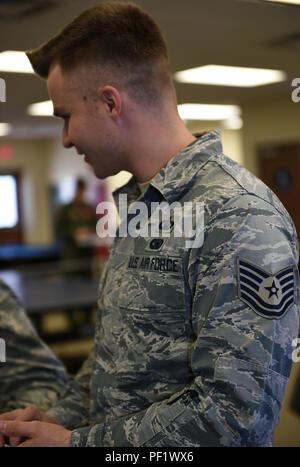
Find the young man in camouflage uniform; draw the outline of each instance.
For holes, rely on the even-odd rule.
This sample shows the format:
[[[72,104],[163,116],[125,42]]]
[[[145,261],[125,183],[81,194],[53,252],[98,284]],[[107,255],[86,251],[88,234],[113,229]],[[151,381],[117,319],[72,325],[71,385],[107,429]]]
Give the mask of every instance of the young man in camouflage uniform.
[[[64,119],[63,144],[83,154],[100,179],[126,169],[134,176],[117,194],[126,193],[138,197],[138,184],[149,182],[138,200],[151,209],[151,203],[200,203],[204,208],[204,233],[200,228],[192,242],[186,243],[184,236],[117,236],[112,247],[107,267],[100,284],[99,315],[96,329],[94,349],[63,397],[45,415],[33,409],[2,415],[2,434],[27,438],[21,445],[81,446],[270,446],[291,367],[292,341],[297,336],[299,291],[297,238],[290,217],[273,193],[261,182],[239,165],[223,155],[219,132],[214,130],[198,139],[190,134],[179,117],[165,43],[158,28],[146,14],[136,7],[122,3],[101,3],[79,16],[60,34],[29,56],[35,71],[47,80],[55,114]],[[25,420],[38,420],[31,425]]]

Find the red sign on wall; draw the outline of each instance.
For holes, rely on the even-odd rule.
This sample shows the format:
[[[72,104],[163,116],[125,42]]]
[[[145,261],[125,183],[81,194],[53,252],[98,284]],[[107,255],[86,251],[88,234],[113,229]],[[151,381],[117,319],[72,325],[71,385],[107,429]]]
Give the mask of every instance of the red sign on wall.
[[[0,159],[3,160],[8,160],[12,158],[13,154],[13,148],[10,144],[6,144],[1,146],[0,147]]]

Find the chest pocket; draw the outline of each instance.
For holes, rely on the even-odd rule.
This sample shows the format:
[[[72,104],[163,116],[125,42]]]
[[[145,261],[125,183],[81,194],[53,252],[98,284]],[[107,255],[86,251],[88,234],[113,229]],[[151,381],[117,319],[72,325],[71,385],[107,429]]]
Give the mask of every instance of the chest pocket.
[[[170,310],[185,310],[184,283],[182,268],[182,259],[178,257],[161,254],[143,254],[133,254],[126,258],[126,261],[123,267],[123,274],[118,299],[118,306],[122,308],[129,308],[133,310],[141,310],[160,309],[162,312]]]
[[[182,311],[187,310],[185,294],[185,284],[182,258],[183,254],[182,239],[178,238],[175,245],[174,239],[170,239],[157,243],[152,239],[139,237],[135,239],[124,237],[114,245],[107,269],[108,271],[102,296],[104,308],[138,311],[157,310],[161,314],[168,313],[172,310]]]
[[[110,339],[119,338],[125,339],[122,343],[123,351],[130,344],[130,348],[135,347],[141,349],[140,362],[144,359],[146,367],[151,354],[153,362],[157,361],[157,351],[159,355],[158,361],[162,360],[162,355],[166,353],[166,358],[170,358],[171,350],[174,358],[174,346],[176,341],[176,358],[180,359],[180,352],[184,353],[182,359],[185,363],[186,355],[186,342],[189,335],[189,307],[185,304],[189,301],[185,297],[186,290],[182,265],[182,257],[173,255],[175,248],[164,248],[155,252],[147,249],[147,240],[140,241],[124,238],[115,248],[108,265],[108,272],[102,297],[103,323],[107,319],[109,323],[109,328],[113,330]]]

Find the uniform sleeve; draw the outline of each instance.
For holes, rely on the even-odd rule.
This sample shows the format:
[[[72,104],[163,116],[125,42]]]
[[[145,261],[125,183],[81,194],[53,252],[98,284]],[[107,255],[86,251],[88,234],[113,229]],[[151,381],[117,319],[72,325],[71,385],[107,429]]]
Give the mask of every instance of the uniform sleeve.
[[[187,361],[193,376],[190,385],[168,399],[153,404],[145,410],[107,423],[75,429],[71,436],[71,445],[77,446],[271,446],[274,429],[278,423],[280,410],[292,363],[292,340],[297,337],[299,318],[299,279],[297,267],[298,259],[297,241],[294,228],[286,212],[278,213],[271,205],[255,196],[245,195],[232,200],[206,221],[204,243],[200,249],[191,249],[186,266],[186,274],[192,306],[190,319],[193,336],[187,357]],[[244,295],[241,268],[245,264],[251,265],[245,275],[248,298]],[[256,286],[261,279],[261,286]]]
[[[24,408],[29,405],[33,405],[42,411],[47,410],[64,390],[68,380],[68,375],[63,365],[39,337],[18,300],[12,291],[4,282],[0,280],[0,336],[5,345],[5,361],[0,363],[1,380],[0,391],[0,409],[2,413],[19,408]]]
[[[94,348],[92,350],[74,379],[70,381],[63,395],[57,401],[48,411],[47,414],[56,418],[60,421],[62,425],[69,429],[73,429],[75,427],[84,426],[89,423],[90,403],[90,380],[94,365]]]

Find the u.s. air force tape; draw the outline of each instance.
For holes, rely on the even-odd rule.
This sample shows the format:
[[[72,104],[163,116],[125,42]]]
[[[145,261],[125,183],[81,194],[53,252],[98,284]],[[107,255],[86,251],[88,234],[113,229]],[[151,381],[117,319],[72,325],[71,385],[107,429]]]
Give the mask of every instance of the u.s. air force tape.
[[[180,273],[182,269],[181,258],[179,257],[153,256],[138,255],[132,255],[129,259],[127,265],[127,269],[149,272],[155,272],[176,273]]]
[[[291,265],[272,274],[246,259],[238,258],[237,261],[238,293],[241,300],[248,305],[258,314],[263,317],[270,319],[279,319],[284,316],[295,302],[295,265]]]

